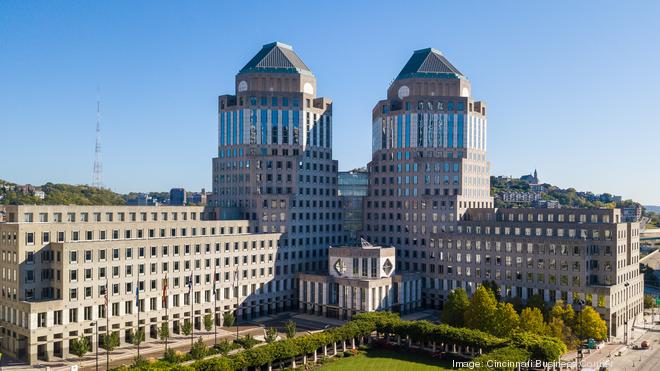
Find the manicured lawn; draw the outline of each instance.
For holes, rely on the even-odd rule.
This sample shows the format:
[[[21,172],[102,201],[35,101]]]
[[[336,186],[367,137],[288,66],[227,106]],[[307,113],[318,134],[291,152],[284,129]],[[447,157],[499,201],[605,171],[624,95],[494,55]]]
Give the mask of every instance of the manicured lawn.
[[[410,371],[451,370],[451,362],[440,360],[427,356],[393,350],[379,349],[371,349],[366,352],[368,353],[340,359],[330,362],[318,369],[324,371],[346,371],[350,370],[363,371]]]

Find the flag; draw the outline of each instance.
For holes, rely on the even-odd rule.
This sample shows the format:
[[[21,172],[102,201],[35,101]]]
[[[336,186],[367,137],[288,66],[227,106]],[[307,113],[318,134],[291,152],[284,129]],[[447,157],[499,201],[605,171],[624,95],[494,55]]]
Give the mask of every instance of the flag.
[[[139,281],[136,286],[136,305],[138,308],[138,312],[139,310],[140,305],[139,300]]]
[[[189,293],[192,293],[193,283],[193,277],[192,270],[189,278],[188,286],[189,288]]]
[[[109,287],[108,285],[108,279],[106,276],[105,292],[104,297],[106,310],[107,312],[108,304]]]
[[[167,297],[168,281],[167,274],[166,276],[163,280],[162,284],[163,290],[163,294],[162,303],[163,307],[166,307],[167,305]]]
[[[214,269],[213,282],[213,292],[212,294],[215,298],[216,292],[216,287],[217,273],[217,269],[218,268]]]

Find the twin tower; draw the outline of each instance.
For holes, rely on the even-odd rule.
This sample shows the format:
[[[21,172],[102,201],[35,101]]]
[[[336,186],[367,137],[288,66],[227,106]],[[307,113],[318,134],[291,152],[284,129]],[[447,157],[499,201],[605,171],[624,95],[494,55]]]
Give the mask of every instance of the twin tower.
[[[218,155],[213,160],[213,194],[210,205],[217,219],[250,219],[263,232],[283,233],[279,244],[300,272],[323,270],[328,246],[345,243],[347,238],[341,227],[341,207],[337,192],[338,162],[332,159],[332,100],[316,96],[317,82],[311,70],[289,45],[276,42],[264,46],[235,76],[235,95],[220,95],[218,110]],[[486,160],[486,105],[471,98],[471,85],[464,75],[437,50],[429,48],[415,51],[387,91],[387,98],[376,103],[372,115],[372,158],[369,164],[369,193],[364,202],[363,236],[373,243],[407,249],[421,248],[429,234],[452,230],[467,208],[489,208],[494,205],[489,190],[489,164]],[[412,262],[405,259],[419,254],[406,254],[399,259],[404,268]]]

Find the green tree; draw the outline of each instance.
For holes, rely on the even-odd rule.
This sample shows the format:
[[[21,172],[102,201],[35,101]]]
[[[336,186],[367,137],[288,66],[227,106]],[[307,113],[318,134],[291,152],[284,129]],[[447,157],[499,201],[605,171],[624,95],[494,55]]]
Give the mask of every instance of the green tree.
[[[538,308],[524,308],[520,315],[520,328],[525,331],[540,335],[543,335],[547,333],[547,328],[544,322],[543,315]]]
[[[447,299],[444,303],[441,318],[442,322],[455,327],[464,327],[464,314],[470,303],[466,292],[462,288],[458,288],[451,291],[447,297]]]
[[[192,326],[191,322],[187,319],[186,319],[183,324],[181,328],[183,334],[187,336],[191,334],[192,332]]]
[[[550,317],[548,324],[548,329],[549,335],[557,338],[562,340],[563,343],[569,348],[574,349],[577,345],[577,339],[574,335],[570,327],[565,324],[561,317]]]
[[[168,322],[163,322],[158,330],[158,335],[161,341],[165,341],[169,338],[170,334],[170,332]]]
[[[644,308],[647,309],[652,309],[656,307],[656,305],[655,300],[653,296],[649,294],[645,294],[644,297]]]
[[[206,314],[203,319],[205,331],[211,331],[213,328],[214,323],[213,318],[214,317],[210,314]]]
[[[501,291],[499,285],[493,280],[483,280],[482,285],[489,289],[493,294],[495,298],[498,303],[502,299],[501,295]]]
[[[118,332],[113,332],[108,335],[109,334],[104,334],[104,335],[101,342],[101,347],[107,351],[110,352],[117,348],[119,345],[119,336]]]
[[[526,306],[529,307],[534,308],[538,308],[541,312],[542,314],[546,314],[546,303],[542,295],[538,294],[533,295],[527,299]]]
[[[519,316],[511,303],[499,302],[496,308],[493,319],[492,326],[489,332],[494,335],[500,337],[509,337],[513,331],[515,331],[520,325],[520,320]]]
[[[234,325],[236,318],[233,313],[229,312],[225,312],[223,316],[223,325],[226,327],[230,327]]]
[[[242,338],[237,342],[245,349],[250,349],[254,347],[254,345],[258,344],[260,341],[256,340],[252,335],[248,334]]]
[[[233,349],[233,344],[226,339],[223,339],[217,343],[215,347],[217,348],[220,353],[221,354],[225,356]]]
[[[131,331],[130,338],[132,344],[136,346],[140,345],[145,339],[145,334],[143,329],[139,329],[135,331],[136,332]]]
[[[467,327],[478,329],[484,331],[488,331],[493,328],[493,319],[497,304],[494,295],[491,290],[482,285],[480,285],[475,292],[470,301],[470,304],[466,310],[464,316],[464,322]]]
[[[271,343],[277,340],[277,329],[273,327],[272,327],[265,329],[265,339],[266,343]]]
[[[287,338],[291,339],[295,337],[296,333],[296,325],[295,321],[291,320],[290,320],[286,322],[285,327]]]
[[[73,339],[71,342],[70,349],[71,353],[75,355],[80,358],[81,358],[89,351],[90,347],[91,346],[89,341],[86,337],[82,336],[81,337],[77,339]]]
[[[558,300],[552,308],[549,315],[549,319],[556,318],[562,320],[566,326],[573,326],[575,318],[575,311],[571,305],[565,305],[563,301]]]
[[[574,331],[577,336],[582,339],[587,339],[592,338],[598,340],[604,340],[607,336],[607,326],[605,321],[600,316],[597,311],[590,306],[585,306],[576,317],[574,327]]]
[[[198,360],[203,358],[207,355],[208,351],[207,347],[204,343],[202,337],[200,336],[196,342],[195,342],[191,348],[190,353],[192,358]]]

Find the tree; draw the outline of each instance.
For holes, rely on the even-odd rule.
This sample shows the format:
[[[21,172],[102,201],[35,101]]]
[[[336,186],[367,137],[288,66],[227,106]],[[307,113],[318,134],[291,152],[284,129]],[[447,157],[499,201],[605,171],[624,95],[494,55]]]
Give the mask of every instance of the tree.
[[[499,302],[494,313],[492,326],[489,332],[494,335],[500,337],[509,337],[513,331],[514,331],[520,326],[520,320],[519,316],[511,303]]]
[[[483,280],[482,285],[489,289],[493,294],[497,302],[501,301],[501,291],[499,285],[493,280]]]
[[[196,342],[195,342],[191,348],[190,353],[192,358],[197,360],[203,358],[207,355],[208,351],[207,347],[204,343],[202,337],[200,336]]]
[[[554,318],[562,320],[566,326],[572,326],[575,319],[575,312],[571,305],[564,305],[563,301],[558,300],[555,304],[550,311],[549,316],[549,321]]]
[[[548,323],[548,327],[549,335],[558,338],[571,349],[575,348],[577,344],[577,340],[572,331],[570,327],[565,324],[563,320],[559,317],[550,317]]]
[[[134,334],[132,331],[130,338],[133,345],[137,346],[144,342],[145,336],[144,330],[143,329],[139,329],[134,332]]]
[[[244,349],[250,349],[260,342],[261,341],[256,340],[252,335],[248,334],[242,338],[237,341]]]
[[[653,296],[649,294],[645,294],[644,297],[644,308],[647,309],[652,309],[656,307],[655,300]]]
[[[223,325],[226,327],[230,327],[234,325],[236,319],[233,313],[229,312],[225,312],[223,316]]]
[[[211,314],[206,314],[203,319],[204,325],[204,327],[206,331],[211,331],[213,328],[214,323],[213,318]]]
[[[105,334],[102,339],[101,346],[104,349],[109,352],[113,351],[115,349],[119,346],[119,336],[117,332],[113,332],[110,334]]]
[[[464,322],[468,327],[486,331],[493,328],[492,323],[497,304],[494,295],[491,290],[482,285],[480,285],[475,292],[470,301],[470,304],[466,310],[464,316]]]
[[[86,337],[82,336],[81,337],[77,339],[73,339],[71,342],[70,349],[71,353],[75,355],[80,358],[81,358],[88,352],[90,348],[90,343],[89,341]]]
[[[520,316],[520,327],[522,330],[530,332],[535,334],[542,335],[547,333],[547,328],[544,322],[543,315],[538,308],[524,308]]]
[[[443,306],[443,309],[441,317],[442,322],[455,327],[464,327],[464,314],[470,303],[466,292],[461,288],[457,288],[450,292]]]
[[[597,311],[590,306],[585,306],[576,317],[575,321],[574,330],[577,336],[582,339],[587,339],[592,338],[598,340],[604,340],[607,336],[607,326],[605,321],[600,316]]]
[[[226,356],[233,348],[232,345],[234,345],[227,340],[228,339],[224,339],[220,341],[219,341],[215,346],[222,355]]]
[[[289,320],[285,325],[286,334],[288,339],[294,338],[296,334],[296,325],[295,321],[291,320]]]
[[[170,334],[169,327],[167,322],[163,322],[158,330],[158,334],[161,341],[165,341],[169,338]]]
[[[187,336],[191,334],[192,330],[192,326],[189,320],[187,318],[184,322],[184,323],[181,328],[183,334]]]
[[[526,306],[529,307],[534,308],[538,308],[541,312],[542,314],[546,314],[546,304],[544,299],[542,295],[538,294],[533,295],[527,299]]]
[[[273,327],[272,327],[265,329],[265,339],[266,343],[271,343],[275,341],[276,341],[278,335],[277,334],[277,329]]]

